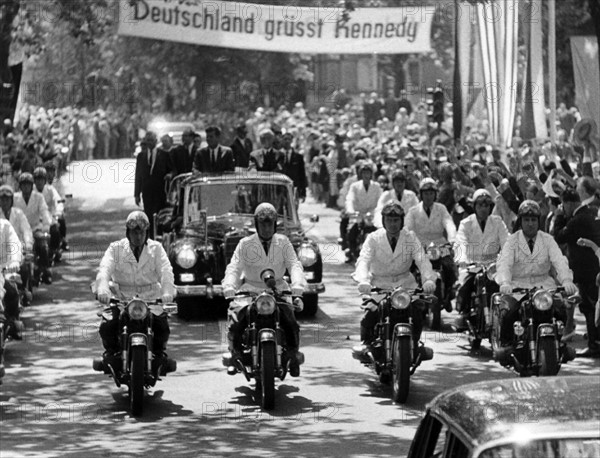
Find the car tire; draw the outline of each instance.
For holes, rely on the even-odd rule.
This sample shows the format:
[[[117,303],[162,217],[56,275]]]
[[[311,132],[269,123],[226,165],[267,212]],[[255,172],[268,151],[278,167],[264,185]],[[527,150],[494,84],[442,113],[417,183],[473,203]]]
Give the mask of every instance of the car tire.
[[[302,312],[299,313],[300,316],[311,317],[315,316],[318,310],[318,306],[319,298],[318,294],[305,294],[302,299],[304,304],[304,308]]]

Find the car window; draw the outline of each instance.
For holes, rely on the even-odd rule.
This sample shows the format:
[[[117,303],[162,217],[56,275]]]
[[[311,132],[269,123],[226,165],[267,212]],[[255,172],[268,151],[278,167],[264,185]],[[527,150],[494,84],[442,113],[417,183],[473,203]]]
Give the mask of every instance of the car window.
[[[432,416],[428,412],[421,422],[411,446],[410,452],[408,458],[424,458],[441,457],[444,450],[447,428],[437,419]]]
[[[549,458],[596,458],[600,456],[600,439],[553,439],[549,440],[540,440],[516,444],[509,444],[496,447],[484,451],[479,458],[536,458],[540,457]]]
[[[221,216],[229,213],[240,214],[253,214],[255,209],[260,203],[267,202],[273,204],[280,216],[295,219],[294,208],[286,185],[267,183],[213,183],[196,186],[190,190],[188,197],[188,220],[193,221],[200,210],[206,210],[208,216]]]

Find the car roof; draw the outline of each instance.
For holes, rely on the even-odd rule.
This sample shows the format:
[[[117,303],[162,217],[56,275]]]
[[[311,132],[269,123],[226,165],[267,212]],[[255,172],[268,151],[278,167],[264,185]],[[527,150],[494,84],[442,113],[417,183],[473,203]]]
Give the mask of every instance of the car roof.
[[[286,175],[278,172],[259,172],[252,170],[246,170],[238,172],[228,172],[217,174],[212,174],[192,175],[185,185],[193,185],[205,183],[221,183],[225,182],[246,183],[263,183],[267,182],[273,184],[292,185],[293,181]]]
[[[584,436],[600,437],[600,379],[596,376],[562,376],[558,377],[528,378],[517,378],[489,381],[466,385],[447,391],[435,397],[428,406],[429,412],[456,428],[464,439],[475,445],[497,440],[501,438],[522,438],[524,433],[529,437],[537,436],[556,437],[559,432],[579,432]]]

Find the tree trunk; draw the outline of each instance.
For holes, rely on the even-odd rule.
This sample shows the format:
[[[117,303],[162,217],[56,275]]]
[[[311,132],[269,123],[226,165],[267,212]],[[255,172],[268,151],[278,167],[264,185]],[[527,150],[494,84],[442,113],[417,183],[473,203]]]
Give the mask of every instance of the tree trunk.
[[[19,10],[20,4],[19,0],[0,0],[0,120],[12,116],[11,104],[15,89],[12,83],[13,79],[9,63],[9,56],[11,40],[12,23]]]
[[[593,21],[595,27],[598,44],[600,50],[600,0],[589,0],[590,11]],[[599,55],[598,64],[600,70],[600,53],[599,51]]]

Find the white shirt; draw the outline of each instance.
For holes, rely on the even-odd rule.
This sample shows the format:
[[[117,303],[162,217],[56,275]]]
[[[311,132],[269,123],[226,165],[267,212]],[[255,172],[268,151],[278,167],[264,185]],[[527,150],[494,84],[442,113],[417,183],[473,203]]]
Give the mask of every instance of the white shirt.
[[[456,227],[452,218],[443,204],[436,202],[433,203],[430,216],[428,217],[421,202],[416,206],[412,207],[408,212],[405,219],[405,227],[409,230],[414,231],[419,238],[422,245],[426,248],[432,242],[437,245],[445,244],[447,242],[454,242],[456,235]],[[444,235],[445,231],[446,237]]]
[[[52,223],[52,219],[47,206],[44,196],[35,190],[33,190],[30,196],[29,202],[26,204],[21,191],[14,194],[14,208],[18,208],[23,211],[33,231],[40,230],[48,232]]]
[[[275,233],[271,240],[268,255],[265,251],[257,233],[240,240],[226,269],[222,283],[223,289],[231,289],[238,290],[242,284],[242,277],[245,283],[242,289],[257,292],[264,290],[266,286],[259,276],[266,269],[273,269],[278,289],[289,291],[290,287],[283,278],[287,269],[290,275],[292,289],[304,289],[307,285],[302,266],[298,259],[293,245],[285,235]]]
[[[391,288],[399,286],[412,289],[418,286],[410,270],[413,260],[421,272],[422,282],[429,280],[435,281],[436,276],[422,246],[414,232],[408,231],[405,227],[401,230],[393,253],[386,232],[383,228],[369,234],[365,240],[356,264],[356,269],[352,276],[354,280],[360,283],[367,282],[375,286],[383,288]]]
[[[56,189],[53,185],[46,184],[42,190],[42,194],[44,197],[49,211],[51,216],[55,219],[63,214],[64,210],[64,206],[62,202],[59,202],[62,200],[60,195]]]
[[[0,219],[0,267],[2,268],[6,267],[12,263],[16,263],[20,264],[22,259],[22,245],[12,225],[5,219]]]
[[[540,286],[544,288],[554,288],[558,285],[550,274],[552,267],[556,272],[556,276],[561,285],[573,281],[573,274],[568,265],[567,259],[562,253],[558,245],[552,236],[542,231],[537,231],[533,252],[531,252],[523,232],[520,230],[509,236],[501,252],[497,265],[495,280],[499,285],[509,284],[513,287],[530,288],[534,286]]]
[[[31,251],[34,243],[33,234],[30,225],[25,215],[21,209],[13,207],[11,208],[9,221],[13,227],[20,241],[26,250]],[[6,219],[4,212],[0,209],[0,218]]]
[[[97,293],[110,294],[109,280],[117,283],[122,297],[128,299],[137,295],[144,300],[155,300],[164,295],[176,296],[176,290],[174,284],[174,276],[171,264],[165,251],[161,244],[152,240],[148,240],[140,255],[139,262],[136,260],[128,239],[124,238],[110,244],[101,261],[98,273],[96,277]]]
[[[415,193],[412,191],[405,189],[402,194],[402,199],[397,199],[396,190],[392,189],[382,193],[378,201],[374,216],[374,225],[379,228],[382,227],[382,219],[381,212],[385,204],[393,200],[398,200],[406,214],[409,209],[419,204],[419,200]]]
[[[484,231],[483,232],[475,214],[473,214],[462,220],[458,229],[454,245],[455,259],[456,263],[466,263],[494,261],[505,243],[509,235],[508,230],[502,219],[499,216],[491,215],[487,218]]]
[[[358,212],[362,215],[369,212],[374,212],[378,201],[382,193],[382,190],[380,186],[377,182],[371,181],[367,192],[362,180],[361,180],[351,184],[346,199],[346,212],[351,213]]]

